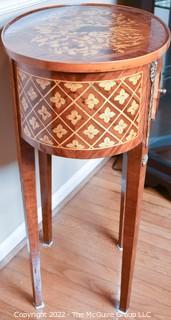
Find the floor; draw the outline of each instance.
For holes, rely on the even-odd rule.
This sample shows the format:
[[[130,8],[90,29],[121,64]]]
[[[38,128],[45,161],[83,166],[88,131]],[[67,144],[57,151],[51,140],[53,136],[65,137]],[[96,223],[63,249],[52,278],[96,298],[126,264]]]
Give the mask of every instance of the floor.
[[[41,248],[41,257],[44,301],[46,305],[41,316],[32,306],[32,294],[28,260],[26,247],[0,272],[0,320],[15,319],[31,319],[35,318],[44,319],[56,318],[61,319],[125,319],[125,317],[111,315],[116,311],[112,305],[117,305],[119,294],[121,260],[122,254],[116,247],[118,233],[120,188],[120,172],[112,170],[112,160],[109,160],[91,179],[79,192],[60,212],[54,219],[53,229],[54,233],[54,245],[50,248]],[[171,319],[171,238],[170,234],[171,224],[171,202],[152,189],[146,189],[144,193],[142,220],[140,231],[131,303],[129,311],[129,319],[140,319],[167,320]]]

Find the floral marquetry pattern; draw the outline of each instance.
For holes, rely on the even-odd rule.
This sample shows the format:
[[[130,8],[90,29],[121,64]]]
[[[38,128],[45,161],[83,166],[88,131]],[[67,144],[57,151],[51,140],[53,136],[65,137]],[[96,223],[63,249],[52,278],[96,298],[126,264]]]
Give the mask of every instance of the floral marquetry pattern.
[[[115,113],[112,111],[111,110],[109,107],[107,107],[104,112],[104,114],[103,112],[100,116],[100,118],[104,120],[105,123],[108,123],[113,116],[114,118]]]
[[[74,60],[78,57],[83,59],[100,55],[113,54],[122,55],[127,51],[133,50],[144,43],[146,40],[142,31],[142,30],[146,31],[148,25],[140,20],[138,25],[134,15],[128,15],[124,9],[119,13],[111,8],[103,7],[96,8],[90,7],[79,7],[78,9],[74,8],[67,8],[67,12],[62,14],[62,19],[59,9],[53,12],[47,12],[46,16],[42,18],[37,26],[31,28],[32,32],[32,38],[29,42],[37,48],[47,50],[50,56],[57,58],[67,54],[70,58]],[[107,83],[106,88],[109,87]]]
[[[122,76],[122,78],[110,79],[98,81],[85,81],[75,82],[56,79],[48,79],[29,74],[21,70],[17,70],[19,103],[20,101],[21,127],[23,136],[30,140],[31,139],[39,144],[45,145],[50,147],[68,150],[99,150],[107,148],[112,148],[134,140],[139,136],[139,123],[141,102],[142,80],[142,71],[132,75]]]
[[[100,102],[99,101],[95,96],[95,95],[91,93],[91,95],[90,93],[88,97],[85,101],[86,106],[87,105],[89,109],[93,109],[95,105],[96,105]]]
[[[63,135],[67,134],[67,130],[63,128],[63,127],[60,123],[54,130],[53,128],[53,132],[56,133],[56,134],[58,138],[62,138]]]
[[[65,104],[65,99],[63,98],[62,97],[60,93],[58,92],[56,92],[55,96],[54,96],[49,100],[54,103],[56,104],[54,105],[58,108],[59,108],[63,105]]]

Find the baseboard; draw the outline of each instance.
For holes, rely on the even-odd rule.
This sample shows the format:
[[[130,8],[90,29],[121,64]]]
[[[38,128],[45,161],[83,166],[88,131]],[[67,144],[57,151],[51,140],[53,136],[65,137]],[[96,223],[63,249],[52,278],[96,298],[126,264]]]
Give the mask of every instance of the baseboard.
[[[62,207],[83,187],[88,180],[100,167],[104,165],[104,163],[109,159],[94,159],[86,162],[86,164],[79,170],[63,185],[62,185],[60,189],[52,195],[52,205],[53,215],[57,214]],[[19,251],[23,248],[26,243],[26,237],[25,224],[24,222],[19,226],[17,227],[15,231],[10,234],[0,245],[0,269],[2,269]],[[41,209],[39,206],[38,211],[38,221],[41,226]]]

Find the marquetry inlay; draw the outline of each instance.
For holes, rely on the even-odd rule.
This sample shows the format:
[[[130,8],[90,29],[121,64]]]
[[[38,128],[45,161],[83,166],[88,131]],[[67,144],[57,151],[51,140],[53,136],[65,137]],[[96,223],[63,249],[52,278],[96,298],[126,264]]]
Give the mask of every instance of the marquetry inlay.
[[[143,189],[148,149],[148,139],[151,119],[156,109],[156,101],[158,96],[162,57],[170,43],[170,32],[162,21],[150,13],[139,9],[126,6],[103,4],[85,4],[83,5],[58,5],[43,7],[26,13],[16,18],[7,25],[3,31],[3,42],[10,59],[12,80],[14,96],[14,114],[17,137],[17,149],[24,202],[29,233],[30,253],[34,305],[38,310],[44,306],[42,299],[37,218],[37,214],[34,147],[38,152],[39,168],[43,221],[43,242],[48,247],[52,242],[51,213],[51,190],[52,156],[57,156],[76,159],[88,159],[108,157],[126,153],[124,157],[121,202],[121,218],[119,234],[118,247],[122,249],[124,237],[124,244],[120,299],[116,306],[122,312],[126,312],[129,306],[133,274],[138,227],[140,219],[140,208]],[[93,198],[97,197],[95,189]]]
[[[5,40],[9,45],[11,51],[17,53],[21,56],[47,62],[52,61],[67,64],[67,66],[57,65],[56,67],[60,72],[65,66],[65,70],[70,63],[79,63],[91,63],[93,69],[94,63],[103,62],[108,62],[135,58],[142,57],[158,49],[166,40],[166,30],[161,21],[147,12],[123,6],[107,5],[98,5],[94,6],[90,5],[63,6],[47,8],[26,14],[20,19],[15,21],[5,32]]]
[[[120,78],[98,81],[73,82],[69,81],[49,79],[36,76],[18,69],[18,86],[20,106],[21,122],[22,134],[28,138],[45,145],[56,148],[72,150],[97,150],[117,146],[133,140],[139,135],[139,124],[140,106],[142,83],[142,72]]]
[[[62,16],[59,14],[59,10],[45,17],[37,27],[36,25],[33,31],[33,36],[31,40],[37,46],[46,48],[51,56],[59,56],[67,54],[72,58],[74,56],[91,57],[103,52],[103,55],[111,49],[115,53],[120,54],[125,53],[131,47],[132,49],[142,44],[145,39],[142,30],[136,20],[128,16],[127,13],[122,13],[112,12],[110,8],[92,8],[90,9],[85,7],[81,10],[79,7],[79,14],[76,8],[69,8]],[[142,24],[142,28],[146,28],[146,24]]]

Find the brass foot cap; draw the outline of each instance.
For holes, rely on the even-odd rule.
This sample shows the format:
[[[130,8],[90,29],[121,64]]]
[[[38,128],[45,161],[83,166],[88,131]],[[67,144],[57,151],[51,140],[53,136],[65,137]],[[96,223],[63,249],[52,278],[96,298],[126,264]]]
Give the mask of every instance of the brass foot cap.
[[[117,243],[117,247],[119,251],[123,251],[123,247],[120,247],[119,243],[118,245]]]
[[[48,248],[52,246],[53,242],[53,241],[48,242],[50,243],[43,243],[42,246],[46,248]]]
[[[127,311],[123,311],[118,308],[118,310],[117,311],[122,314],[125,315],[126,315],[128,311],[126,310]]]
[[[33,304],[36,310],[38,310],[44,308],[45,304],[44,306],[44,302],[43,302],[39,305]]]

